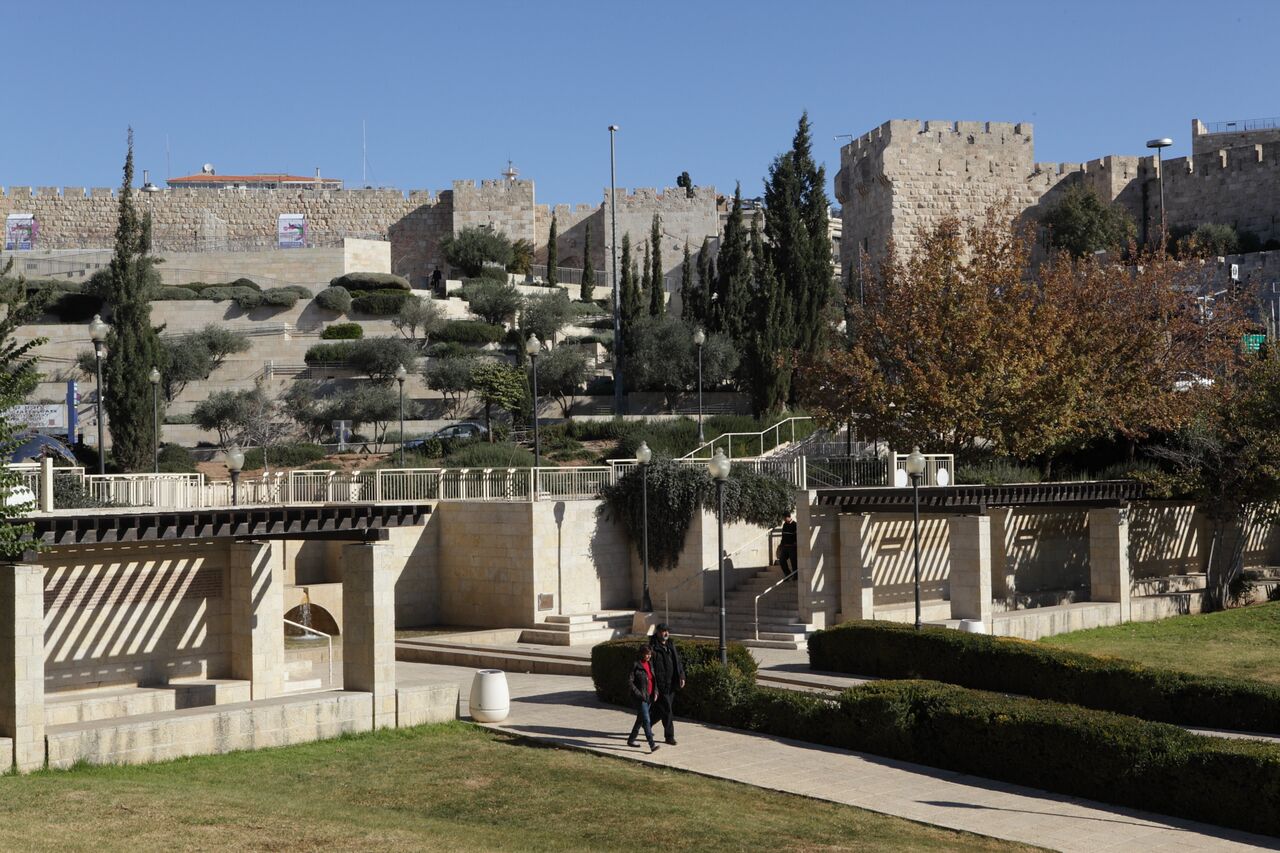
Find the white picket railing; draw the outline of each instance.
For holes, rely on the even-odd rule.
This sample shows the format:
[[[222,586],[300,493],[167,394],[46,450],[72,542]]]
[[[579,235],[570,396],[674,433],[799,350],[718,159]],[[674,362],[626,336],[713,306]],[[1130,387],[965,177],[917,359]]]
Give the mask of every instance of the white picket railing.
[[[724,433],[701,445],[681,458],[696,460],[709,460],[714,454],[717,447],[723,449],[730,460],[734,459],[735,443],[739,458],[751,458],[763,456],[771,450],[785,443],[794,443],[796,439],[796,430],[798,425],[812,426],[814,420],[806,415],[787,418],[761,431],[746,433]]]

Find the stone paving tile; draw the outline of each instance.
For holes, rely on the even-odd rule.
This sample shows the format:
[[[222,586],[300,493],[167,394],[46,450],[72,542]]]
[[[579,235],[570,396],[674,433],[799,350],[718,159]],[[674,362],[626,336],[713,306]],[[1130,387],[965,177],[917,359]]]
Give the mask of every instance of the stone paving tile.
[[[598,703],[587,677],[508,674],[513,706],[508,720],[491,727],[553,743],[851,805],[945,827],[1080,853],[1111,851],[1207,851],[1280,850],[1280,840],[1050,793],[888,759],[680,720],[677,724],[678,747],[664,745],[656,754],[624,746],[633,717],[626,710]],[[399,677],[442,679],[459,684],[464,716],[473,669],[438,665],[398,663]]]

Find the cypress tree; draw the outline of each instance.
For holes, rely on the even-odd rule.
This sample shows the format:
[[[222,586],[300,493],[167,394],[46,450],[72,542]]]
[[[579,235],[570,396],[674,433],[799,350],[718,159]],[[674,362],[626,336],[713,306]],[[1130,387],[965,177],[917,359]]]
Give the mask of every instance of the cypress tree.
[[[765,203],[768,214],[765,224],[765,241],[770,262],[794,314],[795,339],[790,347],[805,355],[813,357],[821,347],[824,328],[823,315],[832,295],[833,275],[830,240],[828,236],[829,202],[825,189],[825,169],[814,162],[809,121],[806,111],[800,118],[790,151],[778,156],[771,165],[765,187]]]
[[[694,323],[698,321],[693,303],[694,298],[693,267],[689,244],[687,238],[684,247],[681,268],[681,283],[680,287],[681,305],[681,319],[690,323]]]
[[[631,351],[631,337],[642,310],[642,301],[638,279],[638,271],[632,256],[630,236],[627,232],[622,240],[620,279],[619,283],[621,304],[620,313],[622,330],[626,351]]]
[[[117,464],[126,471],[148,471],[153,463],[154,443],[152,396],[149,375],[151,368],[160,366],[159,338],[150,321],[150,297],[158,282],[153,259],[145,253],[149,223],[139,218],[132,195],[133,167],[133,135],[130,127],[120,200],[114,255],[110,264],[105,296],[112,315],[112,324],[106,340],[107,356],[104,366],[104,383],[112,392],[103,398],[112,440],[112,454]]]
[[[591,255],[591,227],[589,221],[585,226],[582,282],[580,288],[580,301],[589,302],[593,301],[594,273]]]
[[[650,313],[652,313],[652,285],[650,244],[646,239],[642,271],[640,278],[640,291],[643,299],[650,307]]]
[[[694,319],[705,326],[708,322],[708,312],[711,289],[714,285],[714,274],[712,268],[712,253],[710,237],[705,237],[699,251],[696,263],[696,270],[698,283],[696,296],[693,301]]]
[[[558,233],[556,216],[553,214],[550,227],[547,250],[547,271],[546,282],[550,285],[557,285],[556,269],[557,263],[557,245]]]
[[[727,334],[736,342],[743,343],[747,321],[744,315],[749,298],[751,267],[749,236],[744,223],[740,185],[736,188],[730,216],[726,224],[723,240],[717,260],[716,299],[711,312],[713,330]]]
[[[654,316],[663,316],[665,312],[665,268],[662,260],[661,243],[661,218],[659,214],[655,213],[652,219],[650,241],[653,250],[651,278],[653,289],[650,293],[650,314]]]

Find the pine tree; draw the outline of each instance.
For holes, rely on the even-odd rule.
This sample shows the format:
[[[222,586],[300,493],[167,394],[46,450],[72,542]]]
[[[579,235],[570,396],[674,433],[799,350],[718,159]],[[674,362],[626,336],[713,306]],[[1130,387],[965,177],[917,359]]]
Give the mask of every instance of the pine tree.
[[[551,222],[547,248],[547,270],[546,281],[548,285],[557,285],[556,269],[557,263],[557,245],[558,233],[556,216],[553,214]]]
[[[711,311],[711,330],[727,334],[736,342],[742,343],[747,323],[744,314],[749,298],[751,263],[748,231],[744,224],[740,184],[736,189],[730,216],[726,224],[723,240],[717,260],[718,273],[716,277],[716,298]]]
[[[832,295],[833,275],[830,240],[828,235],[829,203],[825,188],[825,169],[814,162],[809,121],[806,111],[800,118],[790,151],[777,157],[770,167],[765,189],[765,203],[768,214],[765,224],[765,239],[770,262],[794,313],[795,338],[790,347],[806,357],[814,355],[823,344],[823,315]]]
[[[650,315],[655,316],[663,316],[665,312],[665,268],[662,260],[661,243],[662,234],[661,229],[661,217],[656,212],[653,217],[651,226],[650,243],[653,249],[651,279],[653,289],[650,292]]]
[[[774,413],[782,409],[790,394],[793,369],[790,348],[794,337],[792,304],[786,297],[786,287],[766,257],[762,257],[754,266],[755,278],[753,285],[757,295],[751,304],[750,328],[745,341],[745,366],[749,377],[753,412],[758,416]]]
[[[681,307],[681,319],[689,323],[694,323],[698,322],[693,301],[695,298],[693,276],[693,264],[688,241],[687,238],[684,247],[681,268],[681,283],[680,287]]]
[[[112,454],[118,466],[127,471],[149,470],[153,461],[154,443],[152,392],[148,376],[151,369],[160,365],[159,337],[151,324],[149,299],[157,283],[153,259],[146,254],[145,237],[150,225],[139,218],[132,195],[133,167],[133,135],[130,127],[119,209],[119,217],[114,255],[110,264],[105,299],[112,315],[112,325],[107,337],[107,358],[104,364],[104,384],[112,390],[104,399],[112,441]]]
[[[591,255],[591,227],[589,221],[585,227],[583,257],[583,269],[580,290],[580,301],[589,302],[593,301],[594,279],[594,273]]]

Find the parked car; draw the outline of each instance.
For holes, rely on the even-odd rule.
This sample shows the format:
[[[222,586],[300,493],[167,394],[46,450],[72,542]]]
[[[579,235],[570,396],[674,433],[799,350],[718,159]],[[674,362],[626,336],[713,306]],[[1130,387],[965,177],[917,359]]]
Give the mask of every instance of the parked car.
[[[472,423],[460,423],[445,427],[428,437],[409,440],[404,445],[406,450],[412,450],[421,448],[430,440],[458,440],[476,438],[484,438],[487,434],[487,430],[483,425]]]

